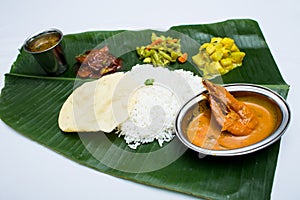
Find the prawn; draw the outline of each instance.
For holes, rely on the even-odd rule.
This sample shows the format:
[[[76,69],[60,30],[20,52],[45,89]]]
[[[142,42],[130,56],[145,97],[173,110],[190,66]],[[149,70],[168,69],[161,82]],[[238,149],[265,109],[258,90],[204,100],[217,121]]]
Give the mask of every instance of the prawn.
[[[258,123],[258,120],[253,112],[246,104],[239,101],[232,95],[223,87],[215,84],[207,80],[203,79],[202,83],[208,91],[208,97],[211,109],[211,111],[217,122],[222,128],[221,131],[227,131],[234,135],[239,136],[249,135],[256,127]]]

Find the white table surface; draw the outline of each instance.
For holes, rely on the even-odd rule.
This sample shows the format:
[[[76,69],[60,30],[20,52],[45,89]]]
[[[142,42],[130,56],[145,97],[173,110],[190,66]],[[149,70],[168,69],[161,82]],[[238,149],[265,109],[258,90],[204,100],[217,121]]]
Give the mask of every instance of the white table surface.
[[[296,0],[275,1],[265,0],[254,0],[245,2],[240,0],[214,1],[187,0],[181,1],[174,0],[169,2],[157,0],[147,1],[103,1],[97,0],[80,1],[48,0],[40,1],[34,0],[22,1],[11,0],[1,3],[0,22],[0,87],[4,87],[4,74],[8,72],[18,53],[18,49],[29,35],[38,31],[53,27],[61,29],[65,34],[81,32],[91,30],[106,30],[127,29],[136,30],[149,28],[156,29],[166,29],[175,25],[208,23],[238,18],[251,18],[258,22],[279,68],[286,82],[291,85],[289,95],[287,100],[292,110],[292,119],[289,129],[282,138],[278,162],[271,197],[275,200],[300,198],[299,183],[300,175],[299,171],[300,156],[298,156],[300,136],[298,132],[300,124],[296,121],[300,119],[299,108],[300,88],[299,74],[300,70],[299,51],[300,45],[299,41],[300,31],[299,25],[300,13],[300,1]],[[145,200],[160,199],[196,199],[192,197],[177,193],[146,186],[117,178],[104,174],[80,165],[22,136],[0,121],[0,200],[23,199],[37,200],[64,199],[127,199],[136,200],[141,199]]]

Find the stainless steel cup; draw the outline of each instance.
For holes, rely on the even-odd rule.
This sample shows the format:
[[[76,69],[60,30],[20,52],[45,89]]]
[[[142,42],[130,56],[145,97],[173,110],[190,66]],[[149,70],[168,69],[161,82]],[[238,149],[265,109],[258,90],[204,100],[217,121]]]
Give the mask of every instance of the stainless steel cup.
[[[34,57],[46,72],[50,75],[59,75],[66,71],[67,67],[67,63],[64,54],[62,44],[63,35],[61,31],[57,29],[49,29],[42,32],[33,35],[28,38],[23,45],[23,49],[27,52],[34,56]]]

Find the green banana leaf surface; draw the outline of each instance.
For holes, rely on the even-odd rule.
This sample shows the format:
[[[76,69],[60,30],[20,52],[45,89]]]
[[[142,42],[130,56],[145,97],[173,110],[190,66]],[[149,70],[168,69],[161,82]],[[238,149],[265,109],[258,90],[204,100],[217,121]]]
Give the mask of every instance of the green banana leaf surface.
[[[273,58],[257,22],[250,19],[236,19],[217,23],[197,25],[183,25],[171,27],[167,32],[161,32],[153,30],[130,31],[126,30],[108,31],[95,31],[65,35],[63,41],[65,55],[68,65],[68,69],[64,74],[54,77],[46,74],[32,56],[21,49],[16,61],[12,65],[10,72],[5,75],[5,85],[1,92],[0,103],[0,117],[4,122],[22,135],[41,144],[70,159],[83,165],[107,174],[143,184],[169,190],[175,191],[205,199],[270,199],[272,187],[280,145],[279,141],[262,150],[246,155],[231,157],[221,157],[207,156],[201,159],[191,150],[184,151],[182,155],[172,163],[157,170],[139,173],[119,170],[94,157],[93,153],[98,152],[122,161],[123,153],[119,154],[100,145],[93,145],[93,138],[97,139],[97,134],[106,135],[113,145],[132,154],[150,152],[159,149],[158,143],[154,142],[143,146],[135,151],[128,148],[123,138],[113,133],[108,134],[98,133],[85,133],[89,139],[89,144],[84,144],[79,133],[63,133],[58,126],[58,117],[61,107],[68,97],[77,86],[88,80],[78,79],[74,71],[75,57],[93,48],[108,45],[112,54],[123,59],[123,67],[119,70],[128,72],[134,65],[142,63],[135,51],[135,47],[149,44],[152,31],[166,35],[174,34],[181,38],[182,51],[189,53],[189,61],[183,64],[173,63],[169,68],[189,70],[196,74],[201,76],[200,72],[190,59],[192,55],[196,54],[201,44],[209,42],[211,37],[232,37],[240,49],[246,53],[242,66],[212,81],[226,83],[236,83],[240,82],[264,85],[275,91],[285,98],[288,94],[289,86],[283,79]],[[85,147],[88,145],[93,146],[89,150]],[[140,165],[148,165],[146,161]],[[182,148],[178,142],[178,149]]]

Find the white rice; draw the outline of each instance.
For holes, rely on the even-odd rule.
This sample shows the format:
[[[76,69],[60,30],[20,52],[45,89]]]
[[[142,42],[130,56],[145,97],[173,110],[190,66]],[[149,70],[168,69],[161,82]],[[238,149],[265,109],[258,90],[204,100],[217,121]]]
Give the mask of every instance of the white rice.
[[[123,136],[126,142],[130,148],[135,149],[142,144],[152,142],[156,140],[161,147],[164,142],[170,142],[173,138],[175,134],[174,127],[174,121],[179,110],[183,103],[197,94],[203,89],[201,82],[201,78],[197,76],[194,76],[192,72],[181,70],[169,71],[168,69],[159,67],[154,67],[151,65],[140,65],[133,67],[132,72],[138,68],[153,70],[161,75],[163,73],[171,73],[173,78],[180,74],[181,83],[171,82],[168,84],[164,83],[162,84],[156,81],[155,77],[147,77],[150,78],[154,78],[154,84],[149,86],[142,85],[133,92],[129,101],[129,118],[119,126],[120,129],[119,136]],[[184,101],[176,93],[177,92],[173,90],[167,85],[172,85],[178,87],[186,87],[181,89],[181,93],[180,96],[184,96]],[[181,82],[187,82],[184,84]]]

